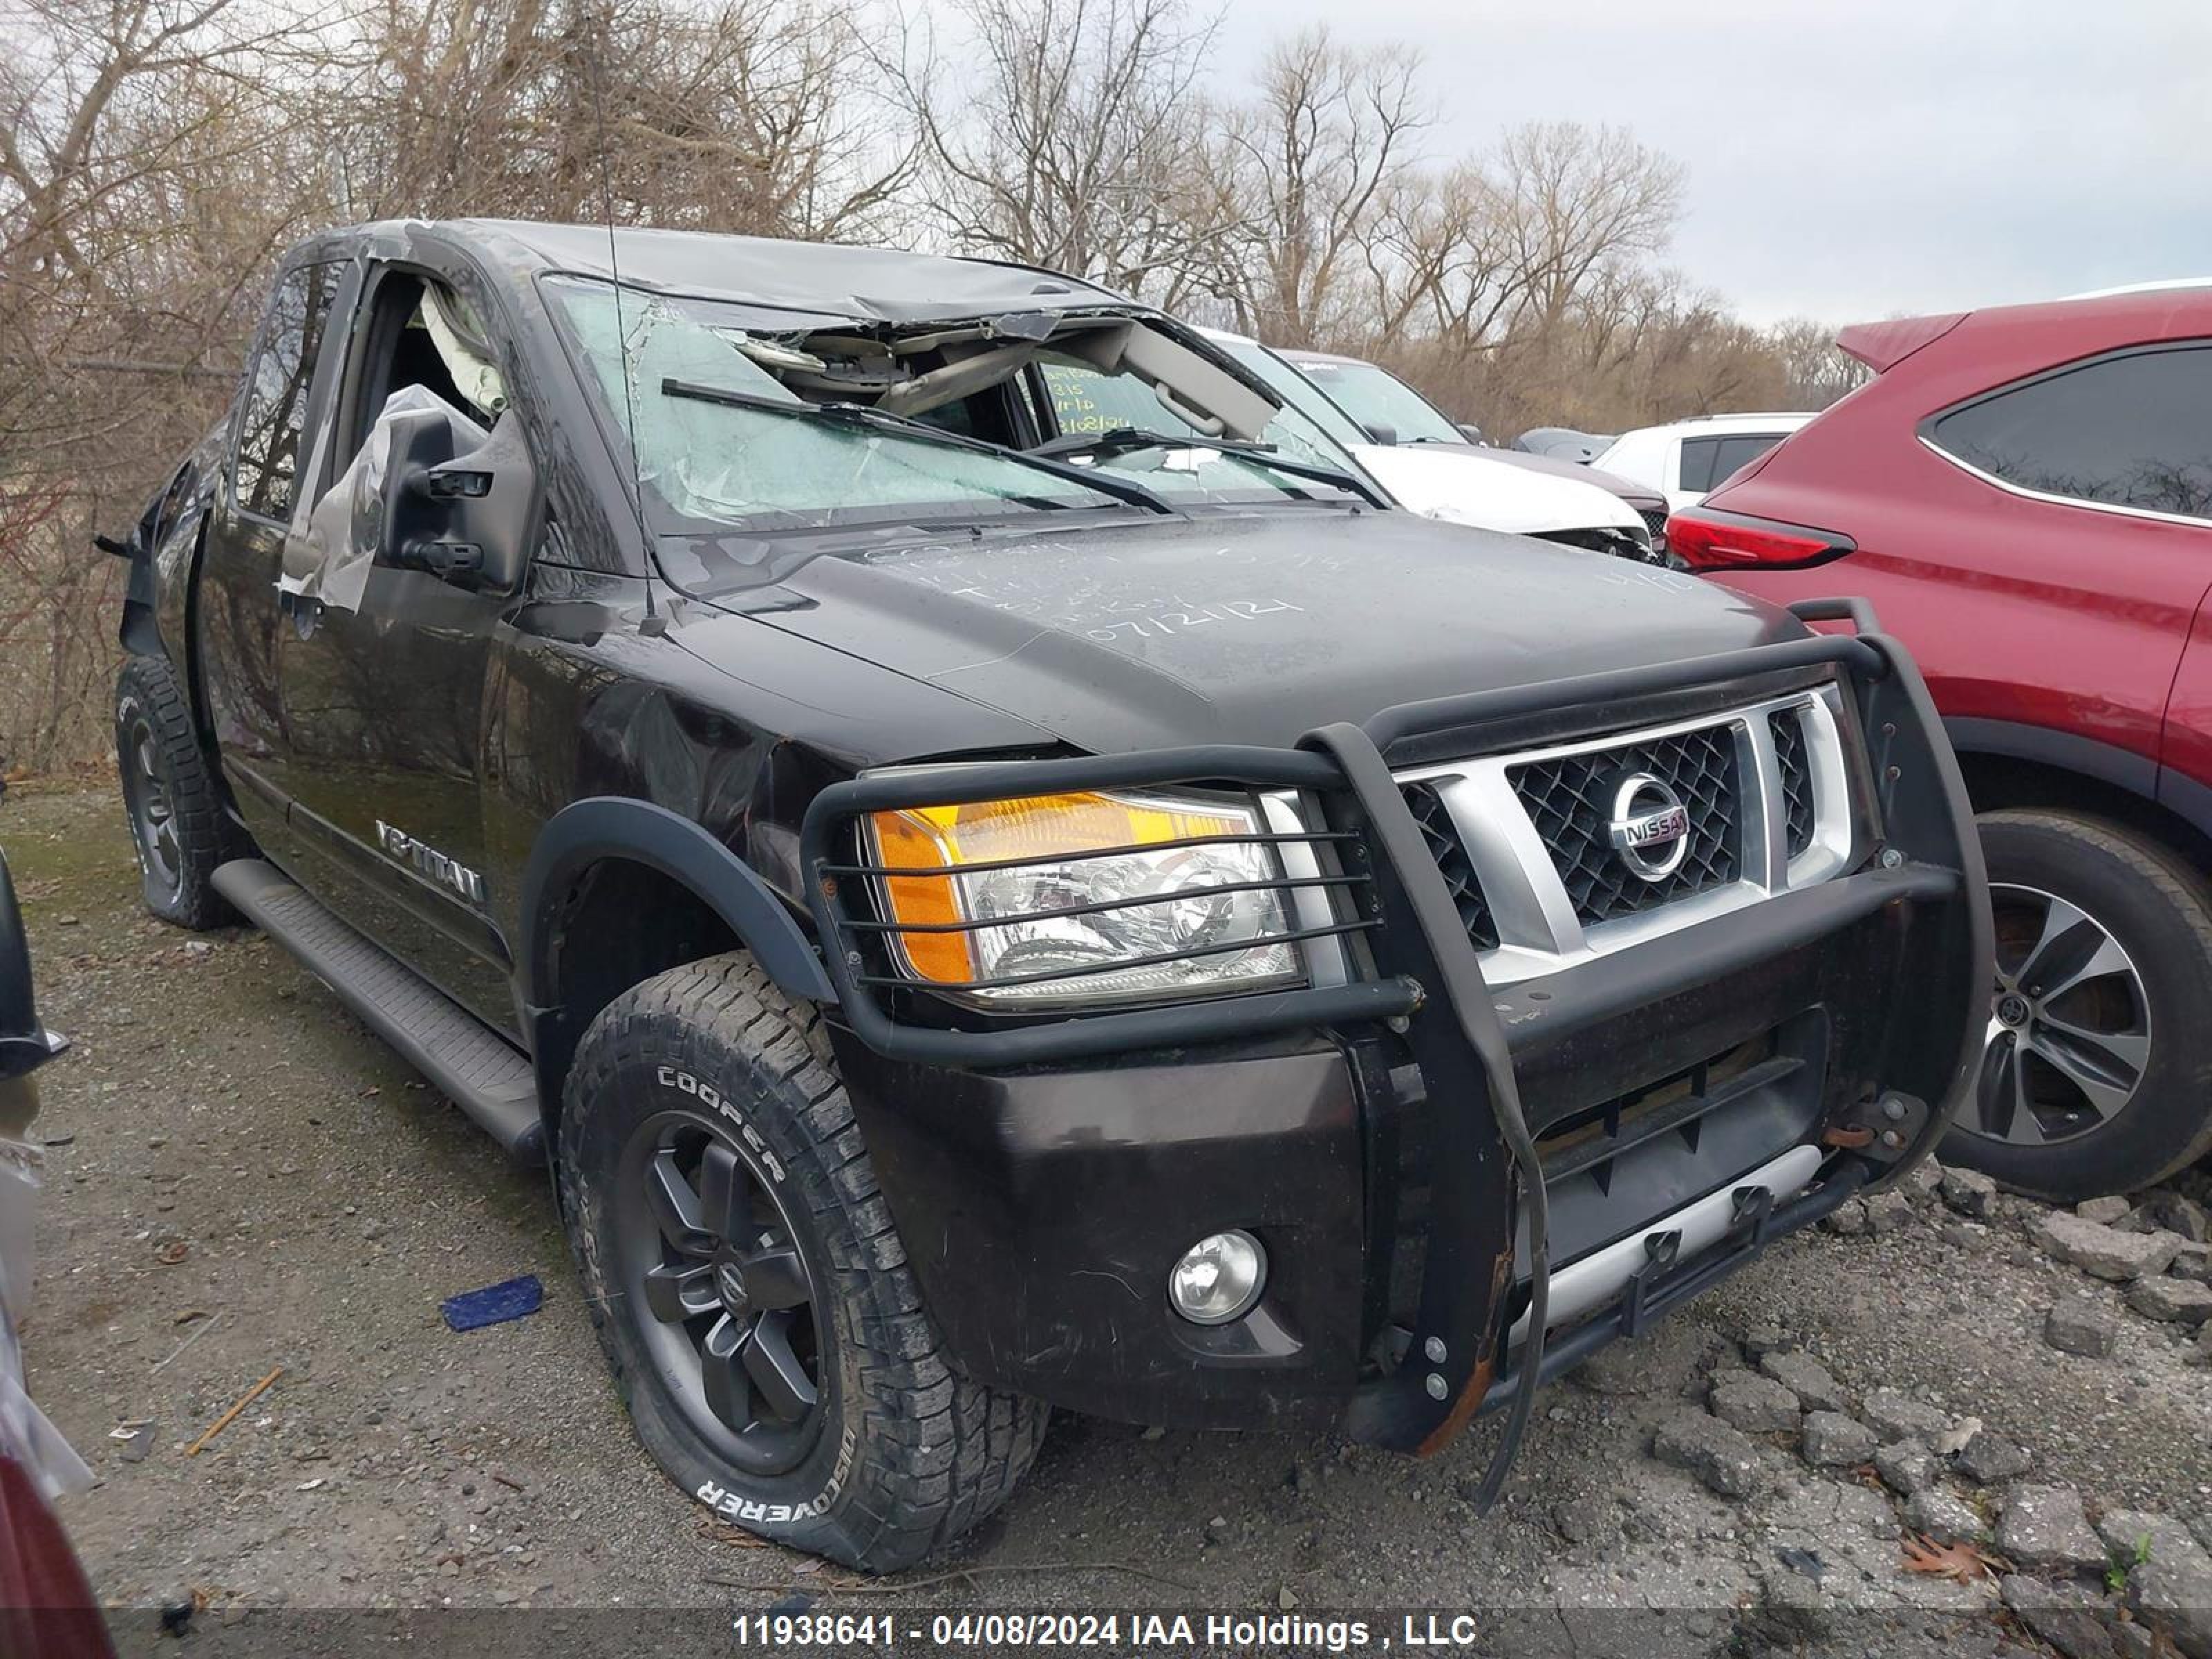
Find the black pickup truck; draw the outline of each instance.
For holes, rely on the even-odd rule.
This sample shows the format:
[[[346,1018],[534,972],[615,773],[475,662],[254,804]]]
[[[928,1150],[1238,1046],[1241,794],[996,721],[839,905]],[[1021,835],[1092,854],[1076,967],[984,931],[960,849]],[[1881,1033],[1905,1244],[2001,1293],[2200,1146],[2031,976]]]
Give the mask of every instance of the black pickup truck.
[[[1992,981],[1980,863],[1955,767],[1911,663],[1862,608],[1769,609],[1671,573],[1412,516],[1192,327],[1075,278],[1004,263],[691,234],[472,221],[335,230],[285,257],[235,404],[118,546],[131,561],[116,721],[124,787],[153,911],[188,927],[249,920],[283,942],[514,1157],[550,1169],[593,1316],[644,1444],[683,1487],[738,1525],[870,1569],[910,1564],[1000,1504],[1036,1450],[1049,1407],[1187,1427],[1335,1426],[1370,1443],[1433,1453],[1486,1407],[1502,1407],[1492,1492],[1540,1385],[1921,1156],[1973,1071]]]

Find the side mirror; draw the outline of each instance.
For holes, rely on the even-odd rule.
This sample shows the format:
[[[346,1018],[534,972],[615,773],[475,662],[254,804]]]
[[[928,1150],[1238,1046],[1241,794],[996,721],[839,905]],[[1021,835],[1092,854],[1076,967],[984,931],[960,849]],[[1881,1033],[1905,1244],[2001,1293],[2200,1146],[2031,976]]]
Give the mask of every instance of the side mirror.
[[[392,422],[391,453],[383,484],[382,552],[398,568],[422,570],[465,590],[506,594],[519,586],[526,561],[526,538],[536,483],[533,466],[516,420],[506,417],[465,453],[456,453],[459,444],[478,437],[469,423],[449,410],[422,410],[402,415]]]
[[[450,416],[443,411],[425,409],[388,414],[384,420],[388,446],[380,486],[373,500],[376,516],[371,523],[356,522],[363,540],[373,538],[380,557],[401,568],[428,568],[416,550],[442,532],[442,516],[423,486],[430,468],[451,460],[455,452],[455,435]],[[365,489],[356,498],[356,513],[368,505]],[[360,482],[366,485],[374,475],[364,472]],[[373,465],[373,454],[364,464]]]
[[[1363,429],[1371,442],[1380,447],[1393,447],[1398,443],[1398,435],[1395,426],[1382,422],[1362,422]]]
[[[447,463],[429,468],[425,487],[432,499],[449,504],[460,544],[477,550],[476,580],[462,585],[497,593],[511,593],[520,585],[527,559],[528,537],[537,483],[534,466],[517,416],[503,414],[483,442]]]
[[[1480,427],[1470,422],[1458,422],[1455,428],[1469,443],[1479,446],[1485,445],[1486,441]]]

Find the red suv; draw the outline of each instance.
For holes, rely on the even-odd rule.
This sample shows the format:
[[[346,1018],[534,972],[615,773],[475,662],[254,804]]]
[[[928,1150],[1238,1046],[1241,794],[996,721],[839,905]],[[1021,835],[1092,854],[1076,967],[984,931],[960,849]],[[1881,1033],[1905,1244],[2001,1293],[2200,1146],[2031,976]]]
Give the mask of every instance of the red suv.
[[[1863,595],[1921,661],[1978,806],[1993,891],[1998,965],[1979,1099],[1957,1122],[1944,1154],[2024,1188],[2065,1200],[2139,1187],[2168,1176],[2212,1147],[2212,282],[1854,326],[1837,342],[1877,376],[1668,524],[1672,549],[1690,566],[1757,598],[1781,602],[1845,591]]]

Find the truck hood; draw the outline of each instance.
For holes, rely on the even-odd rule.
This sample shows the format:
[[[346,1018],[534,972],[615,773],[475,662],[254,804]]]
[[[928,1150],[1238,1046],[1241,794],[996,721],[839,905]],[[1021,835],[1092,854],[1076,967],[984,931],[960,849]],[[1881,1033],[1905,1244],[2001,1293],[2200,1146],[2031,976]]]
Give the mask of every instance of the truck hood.
[[[1634,530],[1642,526],[1637,513],[1618,496],[1585,479],[1554,476],[1488,456],[1474,448],[1446,445],[1353,446],[1354,456],[1401,503],[1417,513],[1458,524],[1528,535],[1603,528]]]
[[[996,710],[1092,753],[1209,742],[1287,744],[1320,724],[1364,719],[1395,704],[1750,647],[1805,631],[1786,613],[1682,574],[1546,543],[1438,524],[1412,514],[1308,508],[1063,530],[1021,528],[816,557],[770,585],[717,599],[722,607]],[[719,630],[720,649],[744,653],[743,629]],[[938,753],[973,747],[964,732],[948,731]]]

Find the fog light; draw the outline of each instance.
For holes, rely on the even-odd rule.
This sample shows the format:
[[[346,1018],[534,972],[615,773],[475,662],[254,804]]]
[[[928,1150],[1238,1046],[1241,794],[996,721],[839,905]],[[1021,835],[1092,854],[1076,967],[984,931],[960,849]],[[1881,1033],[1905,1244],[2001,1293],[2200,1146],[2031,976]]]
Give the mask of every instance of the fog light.
[[[1170,1275],[1169,1291],[1171,1304],[1178,1314],[1194,1323],[1211,1326],[1225,1323],[1243,1316],[1257,1302],[1266,1279],[1265,1249],[1252,1235],[1239,1230],[1211,1235],[1192,1246],[1176,1264]]]

